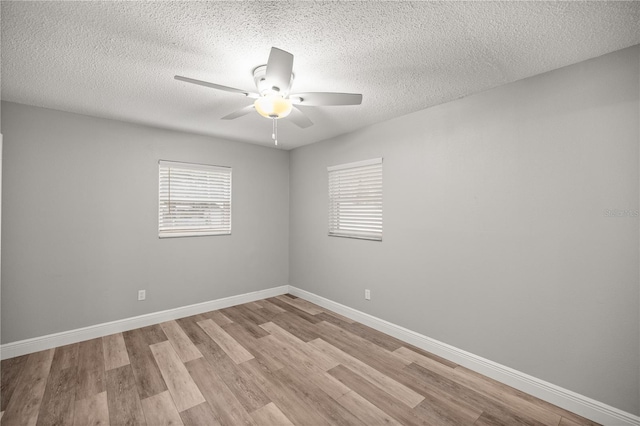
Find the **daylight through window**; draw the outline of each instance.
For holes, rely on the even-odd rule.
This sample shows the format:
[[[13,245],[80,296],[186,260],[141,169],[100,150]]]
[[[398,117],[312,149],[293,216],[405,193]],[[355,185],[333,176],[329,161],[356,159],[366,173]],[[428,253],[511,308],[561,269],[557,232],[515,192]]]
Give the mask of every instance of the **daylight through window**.
[[[172,237],[218,235],[226,235],[231,234],[231,196],[232,168],[225,167],[165,161],[160,160],[159,165],[159,238]]]
[[[328,167],[329,189],[329,236],[335,236],[376,240],[382,240],[382,158]]]

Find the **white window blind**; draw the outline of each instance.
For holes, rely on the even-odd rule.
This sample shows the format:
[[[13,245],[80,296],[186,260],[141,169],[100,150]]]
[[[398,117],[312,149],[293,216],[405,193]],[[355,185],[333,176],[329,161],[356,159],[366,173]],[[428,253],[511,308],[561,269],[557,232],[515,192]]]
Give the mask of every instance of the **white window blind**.
[[[159,237],[175,237],[231,234],[231,198],[232,168],[225,167],[165,161],[160,160],[159,165]]]
[[[328,167],[329,185],[329,236],[336,236],[376,240],[382,240],[382,157],[358,162]]]

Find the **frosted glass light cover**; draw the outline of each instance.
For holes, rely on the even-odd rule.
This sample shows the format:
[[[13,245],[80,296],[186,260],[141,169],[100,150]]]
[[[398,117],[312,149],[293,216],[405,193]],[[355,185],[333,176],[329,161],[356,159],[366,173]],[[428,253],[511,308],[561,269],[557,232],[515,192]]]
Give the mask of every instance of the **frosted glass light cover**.
[[[290,100],[277,95],[268,95],[258,98],[254,103],[254,105],[259,114],[267,118],[274,118],[279,119],[288,116],[292,109],[292,104]]]

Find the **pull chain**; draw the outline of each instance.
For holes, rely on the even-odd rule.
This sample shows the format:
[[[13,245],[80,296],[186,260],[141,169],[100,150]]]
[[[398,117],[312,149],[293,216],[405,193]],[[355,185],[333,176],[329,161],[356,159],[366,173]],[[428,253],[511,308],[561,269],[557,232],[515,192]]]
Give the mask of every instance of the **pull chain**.
[[[278,145],[277,136],[277,125],[276,118],[273,118],[273,123],[272,138],[275,142],[276,147]]]

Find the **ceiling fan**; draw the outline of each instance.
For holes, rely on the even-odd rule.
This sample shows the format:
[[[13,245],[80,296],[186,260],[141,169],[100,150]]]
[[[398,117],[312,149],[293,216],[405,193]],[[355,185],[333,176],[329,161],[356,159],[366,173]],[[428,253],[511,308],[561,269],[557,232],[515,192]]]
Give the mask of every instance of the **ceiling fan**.
[[[276,120],[288,116],[293,123],[302,128],[307,128],[314,123],[295,105],[311,106],[358,105],[362,103],[362,94],[323,92],[289,93],[294,80],[293,67],[293,54],[272,46],[267,64],[256,67],[253,72],[254,81],[258,92],[247,91],[217,84],[176,75],[174,79],[186,82],[233,93],[238,93],[250,98],[255,99],[254,103],[223,117],[224,120],[232,120],[243,116],[255,110],[262,116],[273,120],[273,132],[272,136],[277,146],[277,129]]]

